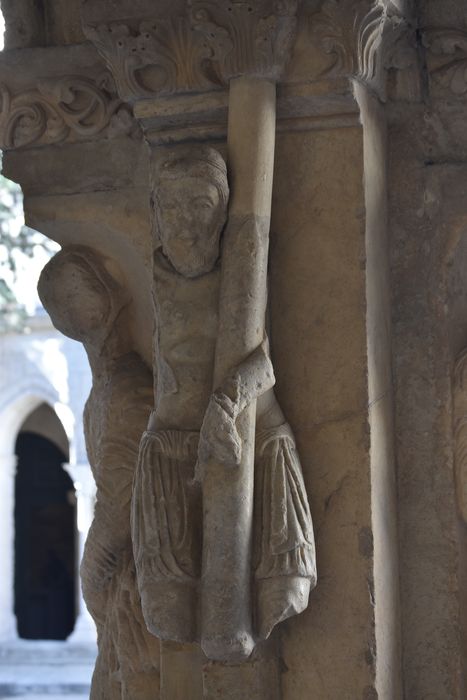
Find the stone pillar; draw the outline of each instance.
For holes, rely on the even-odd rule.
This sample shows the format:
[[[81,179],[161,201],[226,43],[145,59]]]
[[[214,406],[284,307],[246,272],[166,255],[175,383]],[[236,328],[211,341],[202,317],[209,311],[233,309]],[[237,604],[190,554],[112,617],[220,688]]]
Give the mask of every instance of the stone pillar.
[[[405,28],[403,13],[383,3],[325,3],[320,13],[299,13],[297,38],[285,78],[279,81],[276,159],[272,215],[270,270],[270,335],[280,401],[297,437],[316,529],[319,582],[306,612],[281,626],[281,654],[286,670],[274,687],[283,698],[293,700],[312,687],[317,697],[374,697],[394,698],[401,697],[397,549],[391,382],[389,283],[386,232],[386,127],[382,101],[386,98],[385,61]],[[165,63],[172,40],[161,42],[165,20],[153,10],[144,17],[140,6],[128,15],[128,7],[103,5],[85,10],[86,33],[96,45],[115,76],[120,95],[134,105],[134,113],[153,149],[188,141],[225,142],[227,130],[228,93],[218,88],[225,86],[225,65],[238,49],[230,24],[211,3],[190,3],[197,24],[210,23],[211,38],[206,34],[206,43],[218,41],[216,70],[203,72],[206,64],[192,58],[190,73],[182,58],[174,58],[177,70],[165,73],[159,84],[151,81],[154,70]],[[233,698],[252,690],[252,676],[259,699],[272,693],[260,688],[265,661],[252,668],[247,664],[230,677],[226,669],[206,666],[204,686],[206,697],[219,693]],[[196,45],[196,35],[189,35],[191,55],[205,58],[206,44]],[[173,21],[183,36],[187,20],[178,20],[174,7]],[[349,76],[356,78],[354,93]]]
[[[0,545],[3,559],[2,572],[0,583],[0,640],[5,643],[17,639],[17,628],[16,619],[14,612],[14,489],[16,466],[16,456],[12,454],[6,454],[0,453],[0,491],[2,495],[2,507],[1,511],[2,517],[0,531]]]
[[[257,700],[347,699],[422,700],[429,696],[458,700],[465,695],[460,627],[465,631],[465,524],[456,506],[451,411],[453,369],[467,342],[465,291],[465,94],[465,10],[461,0],[427,2],[411,17],[412,2],[383,0],[304,2],[184,0],[82,0],[83,31],[90,41],[66,45],[77,16],[78,1],[70,2],[70,32],[61,12],[62,33],[47,31],[47,17],[31,16],[30,46],[4,52],[0,64],[4,100],[0,122],[5,174],[23,185],[27,223],[51,236],[82,261],[76,291],[101,300],[110,289],[118,298],[117,312],[107,309],[115,334],[84,339],[95,368],[94,418],[87,430],[97,446],[110,408],[118,430],[105,465],[115,468],[114,455],[124,455],[135,466],[139,435],[132,433],[128,452],[125,418],[137,406],[144,408],[153,371],[157,395],[175,403],[183,390],[157,342],[164,328],[155,326],[152,291],[162,320],[174,334],[163,350],[188,365],[196,354],[177,336],[201,309],[188,294],[189,314],[177,309],[178,295],[158,300],[151,263],[156,264],[161,156],[209,145],[214,170],[228,155],[229,79],[246,77],[277,82],[276,150],[271,215],[267,328],[276,381],[275,392],[295,436],[316,536],[318,582],[305,611],[282,622],[248,660],[232,664],[203,656],[197,639],[178,641],[167,636],[148,653],[151,692],[139,685],[130,660],[122,653],[132,698],[251,698]],[[143,442],[161,482],[139,490],[137,498],[163,506],[174,500],[175,486],[163,477],[161,424],[153,420]],[[134,364],[120,366],[117,403],[112,399],[105,373],[114,366],[116,347],[128,351]],[[114,600],[126,601],[135,590],[129,566],[114,579]],[[230,387],[214,406],[227,433],[235,391]],[[169,447],[171,460],[195,459],[189,435]],[[119,615],[130,608],[120,605],[114,623],[129,634],[143,619]],[[153,521],[151,547],[160,554],[160,523]],[[193,604],[184,610],[194,629],[202,612]],[[95,549],[110,547],[103,531],[95,540]],[[176,557],[163,561],[176,580]],[[172,269],[161,259],[159,273],[169,279]],[[94,677],[105,677],[108,653]],[[196,385],[197,375],[187,373],[184,383]],[[163,438],[172,430],[181,426],[167,421]],[[284,17],[299,18],[292,32]],[[202,181],[206,164],[193,170]],[[156,490],[171,487],[170,499]],[[423,46],[413,28],[422,27]]]
[[[465,419],[465,408],[461,409],[462,357],[466,345],[467,319],[466,289],[467,211],[465,192],[467,141],[463,124],[466,105],[467,84],[465,79],[467,22],[464,3],[453,2],[444,5],[429,0],[419,8],[417,22],[425,51],[404,62],[393,101],[388,110],[390,156],[389,181],[390,248],[393,296],[393,347],[396,443],[400,544],[402,642],[403,650],[402,667],[405,698],[439,697],[456,700],[466,697],[466,588],[465,567],[466,533],[456,487],[456,461],[453,454],[459,449],[459,427]],[[423,79],[417,84],[412,74],[420,61]]]
[[[94,645],[96,640],[96,628],[83,599],[79,574],[79,566],[83,557],[84,546],[93,517],[94,509],[96,488],[89,464],[67,464],[63,466],[71,477],[74,484],[77,502],[77,579],[76,583],[78,594],[77,615],[74,630],[67,642],[76,644]]]

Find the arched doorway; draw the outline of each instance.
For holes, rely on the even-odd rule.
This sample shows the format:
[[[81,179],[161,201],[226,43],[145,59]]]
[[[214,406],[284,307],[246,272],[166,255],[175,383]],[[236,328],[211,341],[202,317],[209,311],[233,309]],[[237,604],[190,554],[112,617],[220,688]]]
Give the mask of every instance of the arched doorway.
[[[15,544],[14,605],[19,637],[26,639],[47,639],[64,640],[72,633],[76,616],[76,508],[73,482],[62,466],[68,459],[68,443],[64,429],[54,411],[47,404],[41,404],[26,420],[20,430],[16,442],[17,467],[15,481]]]

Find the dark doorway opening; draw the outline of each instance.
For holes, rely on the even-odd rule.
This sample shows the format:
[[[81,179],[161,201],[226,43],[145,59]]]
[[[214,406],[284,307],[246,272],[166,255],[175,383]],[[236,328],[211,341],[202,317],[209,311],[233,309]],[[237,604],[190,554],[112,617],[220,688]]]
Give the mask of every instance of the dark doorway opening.
[[[73,482],[62,466],[67,460],[66,455],[51,440],[33,432],[21,432],[17,438],[16,451],[18,460],[15,484],[15,613],[17,620],[19,636],[24,639],[42,639],[65,640],[73,630],[76,616],[75,602],[76,530],[76,511]]]

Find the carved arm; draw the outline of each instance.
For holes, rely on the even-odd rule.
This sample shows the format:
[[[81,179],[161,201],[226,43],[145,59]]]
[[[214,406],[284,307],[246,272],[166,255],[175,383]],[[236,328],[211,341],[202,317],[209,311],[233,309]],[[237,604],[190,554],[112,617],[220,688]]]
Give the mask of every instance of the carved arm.
[[[237,418],[244,409],[256,399],[274,386],[275,378],[271,361],[269,355],[267,337],[242,363],[232,369],[221,384],[212,395],[202,424],[198,453],[198,476],[202,476],[202,466],[206,461],[214,459],[228,466],[238,466],[241,459],[242,443],[235,424]]]

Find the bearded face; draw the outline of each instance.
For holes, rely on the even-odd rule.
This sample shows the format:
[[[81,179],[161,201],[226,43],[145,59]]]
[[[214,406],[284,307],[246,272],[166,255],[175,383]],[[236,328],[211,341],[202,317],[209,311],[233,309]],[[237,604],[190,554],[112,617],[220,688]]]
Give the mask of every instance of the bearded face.
[[[156,196],[156,212],[163,252],[170,261],[177,272],[185,277],[194,278],[205,274],[213,269],[219,256],[219,246],[220,236],[227,217],[227,206],[217,187],[208,180],[187,176],[174,179],[161,180]]]

